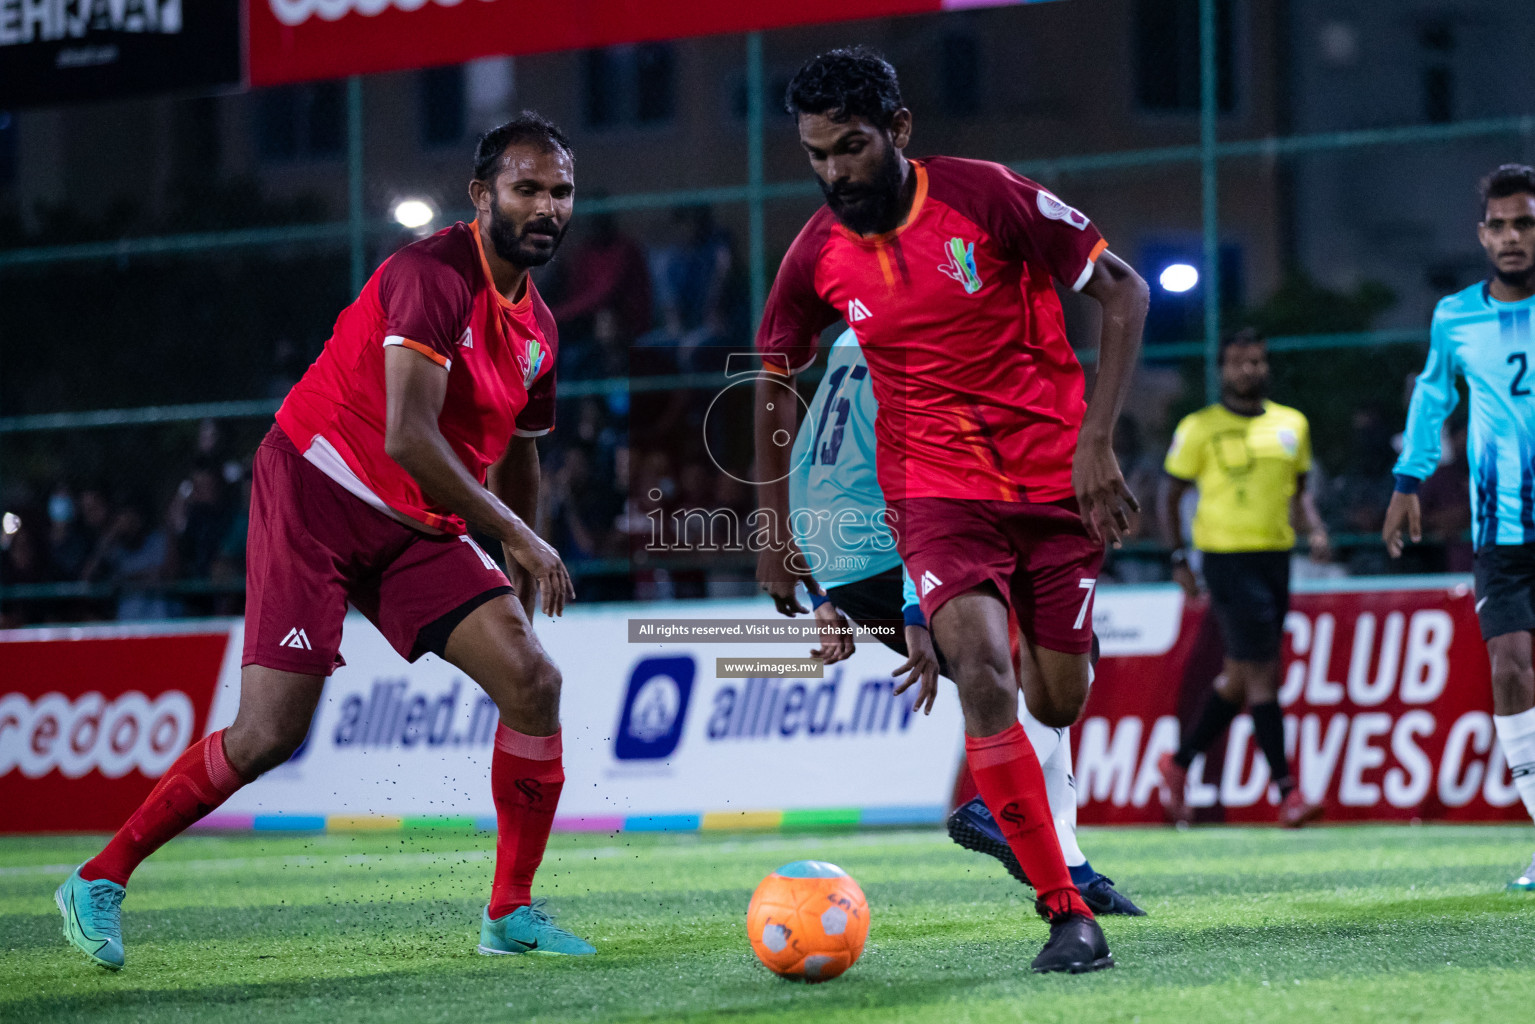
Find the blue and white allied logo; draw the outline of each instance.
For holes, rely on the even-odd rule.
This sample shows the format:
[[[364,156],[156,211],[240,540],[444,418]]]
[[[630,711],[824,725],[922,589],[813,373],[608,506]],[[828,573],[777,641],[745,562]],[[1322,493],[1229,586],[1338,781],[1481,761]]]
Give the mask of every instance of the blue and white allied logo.
[[[620,760],[655,760],[667,758],[675,751],[680,741],[696,672],[696,664],[692,656],[646,658],[637,663],[631,675],[615,740],[615,756]]]

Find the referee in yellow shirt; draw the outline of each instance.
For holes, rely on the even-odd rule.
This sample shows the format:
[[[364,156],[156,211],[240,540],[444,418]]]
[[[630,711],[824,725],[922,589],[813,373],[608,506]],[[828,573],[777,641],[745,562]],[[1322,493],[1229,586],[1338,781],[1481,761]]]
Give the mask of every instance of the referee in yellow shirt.
[[[1181,502],[1191,485],[1199,490],[1192,537],[1203,558],[1203,573],[1225,648],[1225,667],[1196,724],[1177,751],[1160,758],[1164,808],[1175,823],[1192,818],[1185,799],[1188,767],[1195,757],[1209,748],[1246,705],[1253,721],[1253,729],[1282,798],[1279,820],[1286,827],[1298,827],[1320,815],[1321,806],[1305,802],[1286,758],[1283,719],[1277,699],[1279,661],[1284,620],[1289,607],[1289,557],[1296,540],[1292,520],[1307,525],[1311,558],[1324,562],[1329,556],[1327,534],[1304,482],[1311,465],[1310,425],[1300,411],[1266,400],[1269,377],[1266,342],[1250,329],[1224,339],[1219,352],[1221,400],[1184,418],[1176,429],[1164,466],[1168,479],[1162,498],[1163,539],[1173,550],[1173,577],[1194,598],[1199,588],[1182,546]]]

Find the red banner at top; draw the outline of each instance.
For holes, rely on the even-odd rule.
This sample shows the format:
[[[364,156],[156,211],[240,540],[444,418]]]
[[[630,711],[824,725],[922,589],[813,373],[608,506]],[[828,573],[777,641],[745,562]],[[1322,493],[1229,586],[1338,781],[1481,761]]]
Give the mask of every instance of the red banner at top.
[[[554,5],[526,0],[247,0],[250,84],[259,86],[458,63],[482,57],[525,54],[839,21],[1028,2],[1021,0],[776,0],[770,4],[743,0],[568,0]]]

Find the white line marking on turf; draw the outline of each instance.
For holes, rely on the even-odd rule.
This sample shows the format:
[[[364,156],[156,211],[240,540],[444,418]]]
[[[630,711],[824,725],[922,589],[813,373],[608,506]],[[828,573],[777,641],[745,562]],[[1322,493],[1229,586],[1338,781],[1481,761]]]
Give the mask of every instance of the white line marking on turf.
[[[155,862],[147,862],[138,870],[158,874],[180,871],[229,870],[268,866],[399,865],[404,866],[494,859],[494,850],[476,849],[427,853],[275,855]],[[809,836],[792,838],[780,836],[730,839],[720,842],[696,841],[696,834],[684,833],[695,841],[673,846],[610,846],[551,851],[546,863],[641,856],[650,853],[672,857],[753,851],[802,850],[809,844]],[[950,841],[944,832],[903,832],[894,834],[854,835],[821,839],[822,845],[843,847],[942,845]],[[77,864],[0,866],[0,877],[40,874],[70,874]]]

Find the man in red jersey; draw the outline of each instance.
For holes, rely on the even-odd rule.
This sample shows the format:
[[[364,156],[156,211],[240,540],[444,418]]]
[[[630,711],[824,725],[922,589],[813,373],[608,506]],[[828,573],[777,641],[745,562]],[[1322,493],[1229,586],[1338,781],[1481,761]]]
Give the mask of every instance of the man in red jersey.
[[[877,400],[876,465],[897,543],[939,647],[949,655],[965,719],[967,760],[982,797],[1038,893],[1037,908],[1051,925],[1050,939],[1032,965],[1036,971],[1085,971],[1113,965],[1103,933],[1072,883],[1055,837],[1039,764],[1017,719],[1017,686],[1008,648],[1009,607],[1025,637],[1019,676],[1030,713],[1050,727],[1071,726],[1088,696],[1093,596],[1105,538],[1116,543],[1138,506],[1124,484],[1110,441],[1136,355],[1147,302],[1146,284],[1107,247],[1087,218],[1037,185],[997,164],[943,157],[907,159],[913,115],[902,104],[894,68],[862,48],[832,51],[808,61],[788,86],[787,105],[827,201],[793,242],[778,273],[756,342],[765,363],[785,376],[758,379],[756,442],[761,502],[782,534],[761,554],[758,577],[786,615],[802,610],[792,589],[804,566],[787,535],[789,455],[797,420],[792,375],[813,364],[820,331],[842,318],[859,334]],[[1095,401],[1084,404],[1082,372],[1065,335],[1055,281],[1094,297],[1104,309]]]
[[[61,886],[57,898],[71,942],[105,967],[123,966],[119,909],[130,873],[148,855],[264,772],[288,760],[307,734],[326,677],[336,667],[346,604],[359,608],[408,661],[433,651],[472,677],[500,708],[490,776],[499,836],[491,899],[482,919],[479,952],[591,954],[593,947],[554,924],[530,897],[564,779],[558,711],[561,678],[529,625],[534,600],[552,617],[575,595],[559,555],[532,531],[540,477],[535,439],[554,426],[556,325],[527,272],[552,258],[572,216],[573,150],[557,126],[528,112],[480,137],[469,192],[478,216],[398,251],[375,272],[356,301],[343,311],[323,352],[288,396],[255,459],[248,561],[246,628],[239,709],[234,723],[187,749],[106,847]],[[468,535],[470,524],[503,543],[510,579]]]

